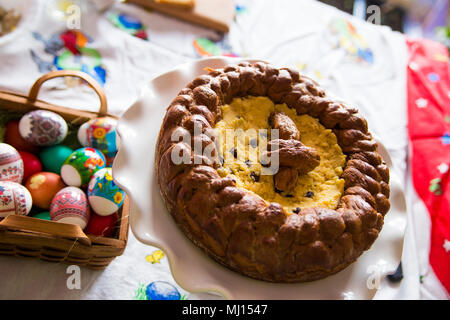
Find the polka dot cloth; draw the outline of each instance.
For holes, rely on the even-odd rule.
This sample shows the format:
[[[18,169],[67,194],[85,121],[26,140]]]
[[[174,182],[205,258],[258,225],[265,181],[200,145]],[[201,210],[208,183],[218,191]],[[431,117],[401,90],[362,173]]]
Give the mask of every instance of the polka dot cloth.
[[[429,261],[434,272],[448,292],[450,292],[450,182],[449,174],[450,154],[450,126],[449,117],[450,111],[448,54],[446,46],[424,39],[408,39],[407,43],[410,55],[407,72],[408,114],[408,130],[412,149],[411,162],[413,183],[417,193],[422,200],[428,210],[432,225]]]

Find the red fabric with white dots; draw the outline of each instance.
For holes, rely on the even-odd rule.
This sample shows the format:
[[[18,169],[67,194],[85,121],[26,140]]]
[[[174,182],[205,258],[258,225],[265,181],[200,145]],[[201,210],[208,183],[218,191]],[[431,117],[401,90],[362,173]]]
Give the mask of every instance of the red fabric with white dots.
[[[450,291],[450,181],[449,177],[450,155],[450,85],[448,52],[446,46],[424,39],[408,39],[409,58],[407,74],[408,116],[408,129],[411,146],[411,163],[413,183],[417,193],[427,207],[432,224],[429,260],[434,272],[449,293]]]

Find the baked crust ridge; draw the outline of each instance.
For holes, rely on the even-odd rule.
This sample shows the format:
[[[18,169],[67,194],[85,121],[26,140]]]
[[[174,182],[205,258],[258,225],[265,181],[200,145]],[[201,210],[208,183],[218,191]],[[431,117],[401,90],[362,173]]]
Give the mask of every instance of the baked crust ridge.
[[[169,105],[159,133],[155,155],[155,168],[161,194],[171,215],[187,237],[214,259],[229,268],[253,278],[274,282],[299,282],[317,280],[338,272],[353,262],[373,244],[382,228],[385,214],[389,211],[389,169],[377,151],[377,144],[368,130],[367,123],[357,110],[327,97],[324,91],[311,79],[287,68],[278,69],[266,63],[261,62],[253,63],[244,62],[219,69],[210,69],[208,74],[197,77],[188,84]],[[333,130],[340,146],[347,159],[341,178],[345,181],[344,190],[336,210],[315,207],[303,209],[297,214],[287,214],[279,203],[267,203],[257,196],[237,187],[231,178],[221,178],[217,172],[217,152],[211,130],[221,117],[221,105],[229,103],[236,97],[250,96],[267,96],[275,103],[284,103],[295,110],[298,115],[307,114],[318,119],[325,128]],[[198,153],[182,139],[191,134],[191,146],[196,142],[213,149],[210,157]],[[172,151],[185,152],[190,158],[191,164],[175,164],[171,159]],[[200,129],[202,134],[193,137],[194,128]],[[175,135],[181,140],[172,141]]]

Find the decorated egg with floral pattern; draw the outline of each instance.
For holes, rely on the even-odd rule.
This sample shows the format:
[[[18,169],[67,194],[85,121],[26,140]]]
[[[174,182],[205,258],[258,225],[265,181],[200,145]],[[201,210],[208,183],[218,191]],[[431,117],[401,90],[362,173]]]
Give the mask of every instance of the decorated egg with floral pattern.
[[[93,148],[85,147],[76,150],[66,159],[61,168],[61,176],[65,184],[76,187],[85,186],[89,183],[92,176],[95,173],[99,170],[105,167],[105,163],[106,161],[104,155],[99,151]]]
[[[107,159],[114,157],[118,149],[118,141],[116,131],[117,124],[117,120],[109,117],[100,117],[86,122],[79,127],[78,134],[78,139],[81,144],[86,147],[91,147],[95,148],[100,151],[105,155]]]
[[[86,194],[80,189],[76,187],[65,187],[58,192],[53,199],[50,206],[50,216],[52,221],[77,225],[83,230],[86,226],[90,217],[90,211]]]
[[[115,213],[123,204],[126,194],[120,187],[115,184],[112,177],[112,170],[109,166],[96,172],[92,177],[88,187],[88,199],[91,207],[98,215],[105,216]]]
[[[26,113],[20,120],[19,127],[20,135],[28,142],[34,145],[41,146],[48,146],[60,143],[64,140],[68,132],[68,127],[66,121],[59,115],[53,112],[45,110],[37,110]]]
[[[32,198],[28,190],[23,186],[15,182],[7,181],[0,181],[0,217],[5,217],[12,214],[21,215],[27,215],[30,211],[32,207]]]
[[[23,178],[24,171],[24,167],[22,159],[20,155],[16,149],[8,144],[0,143],[0,181],[11,181],[21,183]]]

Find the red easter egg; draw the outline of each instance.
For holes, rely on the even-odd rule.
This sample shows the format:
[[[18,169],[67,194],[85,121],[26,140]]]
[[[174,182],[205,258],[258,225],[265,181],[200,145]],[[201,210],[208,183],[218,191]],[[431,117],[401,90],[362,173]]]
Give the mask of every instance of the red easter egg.
[[[101,216],[91,212],[91,216],[84,233],[99,236],[109,237],[114,233],[116,224],[118,220],[118,214],[116,213],[106,216]]]
[[[26,181],[27,178],[34,174],[42,171],[42,165],[38,157],[28,152],[24,151],[18,151],[23,161],[24,168],[23,181]]]
[[[11,120],[6,124],[5,131],[4,141],[12,146],[18,150],[25,151],[32,153],[36,153],[39,151],[39,147],[35,146],[23,139],[19,132],[19,120]]]

